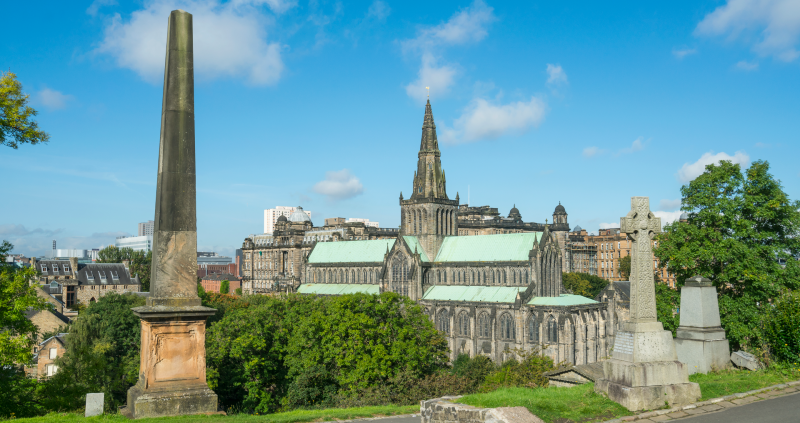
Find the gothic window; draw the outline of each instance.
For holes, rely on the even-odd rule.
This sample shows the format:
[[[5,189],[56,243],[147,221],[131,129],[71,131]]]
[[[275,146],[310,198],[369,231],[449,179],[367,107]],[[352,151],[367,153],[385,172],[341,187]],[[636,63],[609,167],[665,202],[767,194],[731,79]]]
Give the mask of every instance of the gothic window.
[[[392,269],[392,282],[391,291],[401,295],[408,296],[409,288],[408,274],[409,272],[409,265],[405,257],[398,256],[393,260]]]
[[[449,334],[450,331],[448,314],[446,309],[441,309],[438,314],[437,319],[437,329],[442,332]]]
[[[477,273],[477,284],[480,285],[481,283],[482,277],[481,279],[482,272],[479,270]]]
[[[343,283],[345,278],[344,274],[342,270],[339,270],[339,275],[337,283]]]
[[[532,315],[528,320],[528,338],[529,342],[534,343],[539,343],[539,325],[535,315]]]
[[[517,273],[514,271],[512,271],[512,282],[515,286],[517,283]]]
[[[527,270],[524,270],[523,273],[523,279],[522,283],[525,284],[527,283],[528,279],[528,275]]]
[[[488,313],[484,312],[479,315],[478,321],[478,329],[480,337],[487,338],[491,337],[491,331],[490,318]]]
[[[458,336],[469,336],[470,331],[469,324],[469,317],[467,311],[462,311],[459,315],[457,320],[458,332]]]
[[[515,339],[514,320],[510,314],[506,313],[501,316],[500,321],[500,338],[505,339],[511,340]]]
[[[350,281],[349,277],[349,273],[345,271],[345,276],[344,283],[349,283]]]
[[[444,279],[443,281],[446,285],[447,281],[447,272],[446,269],[443,273]]]
[[[551,315],[548,321],[547,328],[548,342],[554,344],[558,344],[558,326],[555,318]]]
[[[351,279],[352,283],[356,283],[356,276],[355,271],[351,271]]]
[[[461,271],[457,272],[457,283],[460,284],[462,280],[461,279],[461,272],[459,272]]]

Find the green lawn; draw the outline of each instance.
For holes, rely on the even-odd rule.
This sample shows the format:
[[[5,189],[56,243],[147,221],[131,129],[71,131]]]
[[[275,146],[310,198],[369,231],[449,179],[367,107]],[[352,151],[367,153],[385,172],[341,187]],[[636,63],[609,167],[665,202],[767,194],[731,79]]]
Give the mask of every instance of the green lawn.
[[[554,387],[533,389],[525,388],[504,388],[489,393],[469,395],[458,400],[457,402],[483,408],[507,406],[524,406],[541,419],[549,423],[560,418],[566,418],[578,422],[588,422],[609,420],[616,417],[632,415],[627,409],[601,395],[594,393],[594,384],[590,383],[569,388],[561,387]]]
[[[468,395],[458,400],[458,402],[483,408],[507,406],[523,406],[548,423],[560,418],[564,418],[579,422],[591,422],[602,421],[632,414],[623,407],[601,395],[594,393],[594,384],[587,384],[569,388],[559,388],[555,387],[534,389],[522,388],[506,388],[483,394]],[[698,383],[701,389],[701,401],[770,386],[800,379],[799,369],[773,368],[759,371],[736,370],[734,369],[706,374],[694,374],[689,377],[690,381]]]
[[[420,413],[419,404],[410,406],[382,406],[339,409],[311,410],[297,410],[289,412],[263,415],[250,415],[240,414],[229,416],[191,416],[142,419],[136,421],[157,423],[155,422],[202,423],[248,423],[252,422],[267,423],[271,422],[280,423],[345,420],[359,418]],[[67,413],[52,413],[42,417],[18,419],[14,420],[23,423],[100,422],[128,422],[128,419],[120,415],[107,415],[84,419],[83,414]]]

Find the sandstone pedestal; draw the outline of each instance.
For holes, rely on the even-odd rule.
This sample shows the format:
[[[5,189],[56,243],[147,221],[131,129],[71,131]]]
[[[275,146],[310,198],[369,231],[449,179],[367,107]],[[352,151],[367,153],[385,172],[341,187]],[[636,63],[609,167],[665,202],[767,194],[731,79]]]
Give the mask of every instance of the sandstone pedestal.
[[[623,322],[621,330],[616,333],[611,359],[603,363],[603,377],[596,381],[595,392],[605,392],[609,398],[632,411],[661,408],[665,406],[682,405],[694,402],[702,396],[698,384],[689,382],[687,366],[678,359],[671,332],[664,330],[662,323],[657,321],[651,242],[656,233],[661,231],[660,221],[649,209],[649,199],[645,197],[633,197],[631,201],[631,211],[621,219],[621,230],[632,239],[631,260],[630,321]]]
[[[133,418],[154,417],[187,414],[209,414],[216,413],[218,409],[217,395],[206,384],[205,349],[205,320],[216,310],[200,306],[186,307],[148,306],[134,308],[134,312],[142,319],[140,375],[138,383],[128,391],[128,406],[124,413]]]
[[[687,364],[689,374],[698,373],[707,373],[713,369],[723,369],[730,366],[730,352],[729,343],[721,326],[716,288],[712,285],[710,280],[700,277],[694,277],[687,280],[682,290],[680,314],[680,325],[677,330],[677,335],[675,342],[679,361]]]

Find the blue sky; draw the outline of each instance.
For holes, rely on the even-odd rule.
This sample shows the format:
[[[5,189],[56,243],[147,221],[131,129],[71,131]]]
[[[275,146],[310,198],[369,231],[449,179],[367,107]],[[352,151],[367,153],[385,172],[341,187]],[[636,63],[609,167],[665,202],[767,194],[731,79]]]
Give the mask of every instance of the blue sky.
[[[506,214],[515,203],[526,221],[544,222],[560,200],[569,214],[569,222],[592,231],[615,224],[628,211],[631,196],[650,196],[652,209],[665,219],[677,218],[681,186],[702,171],[704,164],[725,158],[744,163],[766,159],[792,199],[800,198],[800,76],[800,3],[790,0],[635,2],[364,1],[214,0],[121,2],[99,0],[92,2],[11,2],[3,10],[12,17],[1,26],[0,67],[16,73],[39,112],[38,123],[53,136],[48,145],[0,149],[0,175],[9,194],[0,211],[0,236],[18,245],[14,252],[45,254],[55,238],[60,248],[95,248],[112,243],[116,235],[135,234],[138,222],[153,219],[167,17],[177,7],[194,14],[198,238],[199,249],[231,254],[248,234],[262,232],[264,208],[301,205],[314,212],[314,224],[333,216],[368,218],[386,227],[399,226],[399,192],[410,193],[428,85],[450,194],[474,205],[491,205]]]

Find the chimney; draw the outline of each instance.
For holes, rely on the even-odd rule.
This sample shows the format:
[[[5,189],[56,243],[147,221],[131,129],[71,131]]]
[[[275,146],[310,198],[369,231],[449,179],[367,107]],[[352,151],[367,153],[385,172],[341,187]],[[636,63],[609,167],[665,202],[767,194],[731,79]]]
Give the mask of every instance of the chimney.
[[[70,265],[71,271],[72,269],[72,274],[74,278],[77,278],[78,266],[78,259],[75,257],[70,257],[69,259]]]
[[[130,275],[130,268],[129,270],[130,261],[128,260],[123,260],[122,263],[123,264],[128,275],[129,277]]]

